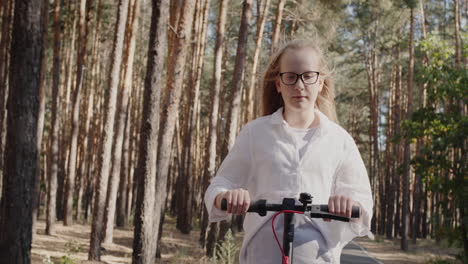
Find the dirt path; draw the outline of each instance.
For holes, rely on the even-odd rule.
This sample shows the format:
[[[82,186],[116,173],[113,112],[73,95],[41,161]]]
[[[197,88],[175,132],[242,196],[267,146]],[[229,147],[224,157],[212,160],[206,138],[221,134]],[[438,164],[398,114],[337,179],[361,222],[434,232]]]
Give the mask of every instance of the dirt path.
[[[39,232],[33,240],[32,251],[32,264],[43,264],[48,255],[54,263],[61,263],[60,260],[66,257],[74,261],[67,264],[80,263],[86,264],[99,263],[86,261],[89,247],[90,225],[83,225],[63,226],[60,222],[57,226],[57,236],[52,237],[44,235],[45,225],[44,221],[39,221],[38,228]],[[417,246],[410,245],[410,251],[406,253],[399,250],[399,240],[379,240],[373,241],[366,238],[360,238],[355,240],[358,244],[368,251],[368,254],[384,263],[407,264],[414,264],[425,263],[439,259],[450,260],[443,263],[462,263],[460,262],[455,262],[455,257],[458,251],[454,249],[437,246],[433,240],[419,240]],[[164,229],[162,245],[162,258],[155,263],[208,263],[208,259],[204,255],[203,251],[198,244],[198,230],[194,231],[191,235],[186,235],[182,234],[175,229],[174,219],[167,217],[168,221]],[[133,230],[129,229],[116,229],[114,232],[114,244],[102,246],[106,249],[103,253],[102,261],[111,264],[131,263]]]

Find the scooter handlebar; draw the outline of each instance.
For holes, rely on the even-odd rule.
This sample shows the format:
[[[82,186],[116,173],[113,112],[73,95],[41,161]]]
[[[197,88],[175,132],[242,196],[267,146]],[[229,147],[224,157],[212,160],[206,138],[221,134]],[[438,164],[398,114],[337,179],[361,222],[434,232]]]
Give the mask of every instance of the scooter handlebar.
[[[326,204],[307,205],[305,209],[303,205],[298,204],[294,206],[292,210],[304,212],[306,214],[310,214],[310,218],[320,218],[331,219],[348,222],[349,218],[339,215],[329,213],[328,205]],[[250,204],[248,211],[252,213],[257,213],[261,216],[265,216],[268,211],[279,211],[291,209],[292,208],[284,208],[283,204],[268,204],[266,200],[259,200]],[[356,206],[352,206],[351,218],[360,218],[360,207]],[[221,202],[221,210],[227,210],[227,200],[223,199]]]

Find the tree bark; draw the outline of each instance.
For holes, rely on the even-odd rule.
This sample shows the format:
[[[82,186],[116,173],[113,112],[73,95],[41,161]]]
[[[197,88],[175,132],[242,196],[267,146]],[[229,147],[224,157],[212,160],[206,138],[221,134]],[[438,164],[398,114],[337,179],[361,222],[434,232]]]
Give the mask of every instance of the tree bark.
[[[159,226],[154,224],[154,208],[156,192],[156,168],[158,141],[160,118],[160,98],[163,80],[163,76],[162,72],[164,63],[166,44],[167,42],[166,35],[168,16],[167,17],[169,2],[168,0],[153,0],[149,43],[147,61],[147,69],[144,87],[142,118],[140,134],[138,166],[134,173],[134,178],[137,183],[135,218],[135,222],[132,264],[154,263],[156,250],[157,232],[153,232]]]
[[[195,1],[184,1],[182,6],[181,13],[177,29],[177,36],[175,42],[170,44],[174,46],[173,54],[169,54],[169,63],[173,68],[172,72],[168,71],[167,85],[164,103],[165,108],[162,109],[162,113],[161,132],[159,136],[158,151],[157,156],[158,160],[157,164],[158,168],[157,173],[156,189],[158,190],[154,206],[154,221],[153,223],[155,236],[158,236],[161,216],[164,213],[163,210],[167,192],[166,187],[170,161],[172,144],[174,136],[175,125],[178,119],[181,94],[184,76],[184,71],[188,46],[191,40],[191,32],[194,13]]]
[[[105,215],[106,224],[104,240],[104,243],[112,243],[113,237],[113,231],[116,207],[117,191],[119,185],[122,156],[122,147],[124,138],[125,122],[126,124],[129,96],[132,88],[133,72],[133,65],[135,53],[136,32],[138,28],[138,21],[140,1],[138,0],[134,0],[132,12],[128,14],[129,21],[128,26],[127,38],[129,38],[125,56],[126,58],[126,67],[124,75],[124,82],[121,89],[121,103],[117,122],[115,138],[115,151],[113,155],[111,178],[109,186]]]
[[[208,20],[209,0],[200,1],[198,22],[197,30],[195,30],[197,41],[195,47],[194,65],[191,83],[194,83],[193,87],[189,85],[188,87],[193,93],[189,99],[190,100],[188,107],[188,118],[185,131],[187,140],[185,147],[186,148],[184,158],[185,159],[184,163],[185,165],[182,182],[183,189],[181,193],[179,193],[181,204],[180,209],[184,211],[179,213],[177,219],[177,226],[183,233],[188,234],[192,229],[192,218],[194,201],[193,196],[197,177],[196,170],[197,159],[196,150],[196,137],[199,132],[196,127],[199,114],[199,100],[201,77],[203,66],[204,53],[206,40],[206,31]]]
[[[280,32],[281,32],[281,28],[283,15],[283,11],[286,0],[278,0],[278,5],[277,5],[275,22],[273,31],[271,48],[270,49],[270,55],[278,49]]]
[[[236,57],[232,82],[233,86],[233,90],[231,96],[229,112],[226,127],[226,137],[227,141],[224,145],[222,153],[221,152],[222,158],[226,156],[228,152],[234,144],[239,124],[239,119],[241,108],[240,104],[241,102],[243,77],[245,69],[248,34],[248,28],[252,13],[252,0],[245,0],[243,3],[243,9],[241,21],[237,46]],[[218,236],[218,240],[223,239],[230,225],[226,223],[222,222]]]
[[[78,33],[79,31],[77,54],[77,66],[76,81],[73,98],[73,111],[71,119],[71,125],[72,129],[68,162],[68,171],[66,179],[64,198],[64,225],[71,225],[73,222],[73,194],[75,186],[76,170],[76,165],[78,150],[79,121],[81,98],[84,76],[83,68],[85,67],[87,58],[87,38],[89,30],[86,21],[87,14],[86,10],[92,2],[89,0],[81,0],[80,5],[79,20]]]
[[[208,187],[209,181],[214,176],[216,164],[216,156],[217,130],[219,114],[219,108],[222,71],[223,51],[223,47],[225,39],[225,35],[226,17],[228,4],[229,0],[221,0],[219,7],[219,12],[217,26],[216,41],[214,54],[213,81],[211,95],[211,107],[209,123],[209,130],[206,145],[206,154],[207,152],[206,163],[203,178],[203,192]],[[208,217],[206,209],[204,207],[200,236],[200,242],[203,247],[205,244],[206,231],[208,224]],[[213,250],[215,241],[214,239],[208,243],[213,243],[210,247]],[[212,255],[212,252],[207,252],[208,255]]]
[[[408,249],[408,243],[407,239],[408,233],[410,208],[409,207],[409,183],[411,170],[410,169],[410,163],[411,155],[410,144],[407,140],[405,143],[404,159],[405,169],[403,184],[403,194],[402,217],[402,230],[401,245],[401,249],[407,251]],[[410,119],[412,112],[412,101],[411,94],[413,82],[414,60],[414,48],[413,44],[414,34],[414,19],[413,8],[411,8],[410,23],[409,50],[408,74],[407,85],[407,106],[406,119]]]
[[[14,0],[4,1],[3,5],[3,10],[2,23],[0,45],[0,198],[2,195],[2,177],[4,174],[4,168],[3,164],[4,160],[4,152],[6,132],[6,120],[7,114],[6,103],[8,96],[8,85],[7,87],[8,79],[9,60],[10,54],[10,46],[11,36],[10,34],[13,22],[14,4]]]
[[[245,72],[246,56],[248,36],[249,31],[248,28],[252,14],[252,0],[244,0],[243,5],[243,9],[239,32],[236,55],[232,84],[231,104],[229,110],[226,128],[226,136],[227,142],[223,148],[222,157],[226,156],[228,152],[234,144],[238,126],[241,107],[240,104],[241,102],[243,77]]]
[[[39,99],[39,107],[37,129],[37,149],[39,157],[37,166],[38,168],[35,182],[33,190],[33,194],[32,231],[32,235],[35,236],[37,228],[37,219],[39,211],[40,201],[40,186],[41,176],[45,168],[41,166],[42,162],[41,156],[42,152],[42,143],[44,127],[45,111],[46,98],[45,89],[46,83],[45,78],[47,66],[47,57],[45,54],[45,50],[47,49],[48,23],[48,18],[49,2],[44,3],[44,11],[43,13],[44,17],[42,20],[44,24],[42,28],[43,29],[43,33],[42,58],[42,62],[40,76]]]
[[[127,190],[127,186],[129,186],[128,167],[129,169],[129,152],[130,136],[131,138],[130,131],[131,123],[129,118],[131,110],[129,103],[127,111],[127,115],[125,123],[125,128],[124,141],[122,151],[123,159],[121,163],[120,176],[119,188],[118,192],[116,210],[116,227],[123,227],[127,225],[127,219],[128,219],[126,211],[126,207],[128,196]]]
[[[456,64],[458,68],[460,68],[462,63],[463,56],[462,53],[463,51],[461,42],[462,42],[460,35],[460,17],[459,4],[459,0],[455,0],[453,1],[454,7],[454,16],[455,36],[455,54]]]
[[[102,146],[99,159],[100,171],[97,181],[94,203],[93,219],[91,237],[90,248],[88,256],[88,260],[100,260],[101,250],[101,243],[103,238],[104,224],[104,214],[111,159],[111,153],[113,137],[117,96],[122,58],[122,53],[124,41],[125,27],[126,25],[129,0],[120,0],[119,3],[117,23],[116,22],[114,40],[111,59],[111,68],[108,79],[109,90],[105,105],[106,107],[104,122],[103,137]]]
[[[61,42],[60,0],[54,0],[54,31],[53,54],[53,67],[52,72],[53,76],[52,85],[51,121],[50,136],[50,141],[48,153],[48,165],[49,169],[48,178],[47,205],[46,230],[46,235],[55,235],[56,207],[57,176],[58,172],[58,158],[59,150],[58,152],[60,120],[61,115],[58,115],[60,87],[60,80],[61,58],[60,54]]]
[[[12,33],[10,65],[8,106],[7,130],[4,161],[3,195],[0,204],[0,256],[2,256],[2,263],[21,264],[31,263],[32,218],[33,190],[37,174],[39,154],[37,148],[37,131],[39,104],[39,90],[42,67],[43,23],[46,1],[25,1],[16,1],[14,12],[14,19]]]
[[[257,69],[259,57],[260,52],[262,44],[264,28],[265,22],[268,15],[268,11],[270,3],[270,0],[266,0],[263,4],[263,8],[260,14],[256,14],[259,16],[257,23],[257,28],[255,44],[255,48],[253,58],[251,74],[250,84],[247,91],[246,102],[246,109],[244,121],[246,123],[253,119],[254,119],[256,113],[254,110],[254,106],[256,101],[256,97],[259,97],[259,91],[256,87],[256,81],[258,77],[257,74]]]

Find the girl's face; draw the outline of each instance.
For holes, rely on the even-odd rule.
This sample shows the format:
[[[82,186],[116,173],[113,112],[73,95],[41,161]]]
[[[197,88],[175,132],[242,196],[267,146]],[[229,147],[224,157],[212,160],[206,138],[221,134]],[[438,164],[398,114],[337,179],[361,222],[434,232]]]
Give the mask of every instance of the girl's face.
[[[311,48],[306,47],[301,49],[289,50],[286,51],[281,58],[280,65],[280,76],[277,76],[275,81],[277,90],[282,96],[285,106],[285,111],[292,112],[299,112],[310,111],[314,109],[315,104],[318,94],[320,93],[323,86],[323,80],[320,79],[316,72],[319,72],[319,61],[315,51]],[[293,75],[296,74],[302,74],[302,76]]]

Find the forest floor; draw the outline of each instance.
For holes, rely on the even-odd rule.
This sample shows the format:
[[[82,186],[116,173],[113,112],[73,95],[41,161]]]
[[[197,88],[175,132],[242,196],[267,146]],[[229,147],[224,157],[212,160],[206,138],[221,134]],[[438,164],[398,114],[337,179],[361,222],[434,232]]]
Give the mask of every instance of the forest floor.
[[[133,229],[114,229],[114,244],[103,245],[106,251],[102,251],[102,262],[96,262],[86,261],[89,247],[89,240],[91,228],[89,224],[85,225],[75,224],[71,226],[64,226],[61,222],[57,223],[57,236],[48,236],[44,234],[45,222],[40,220],[38,224],[38,234],[33,238],[32,253],[32,264],[53,264],[57,263],[66,264],[131,263],[133,233]],[[385,263],[405,264],[434,263],[462,263],[456,260],[456,256],[460,249],[452,248],[436,244],[432,239],[418,240],[416,245],[410,244],[410,252],[404,252],[399,249],[399,240],[388,240],[377,237],[375,241],[364,237],[353,240],[367,250],[369,255]],[[164,229],[162,241],[162,258],[155,263],[210,263],[198,243],[199,233],[197,229],[189,235],[181,234],[175,227],[175,219],[166,216],[166,223]],[[242,233],[237,233],[236,240],[240,244]]]

